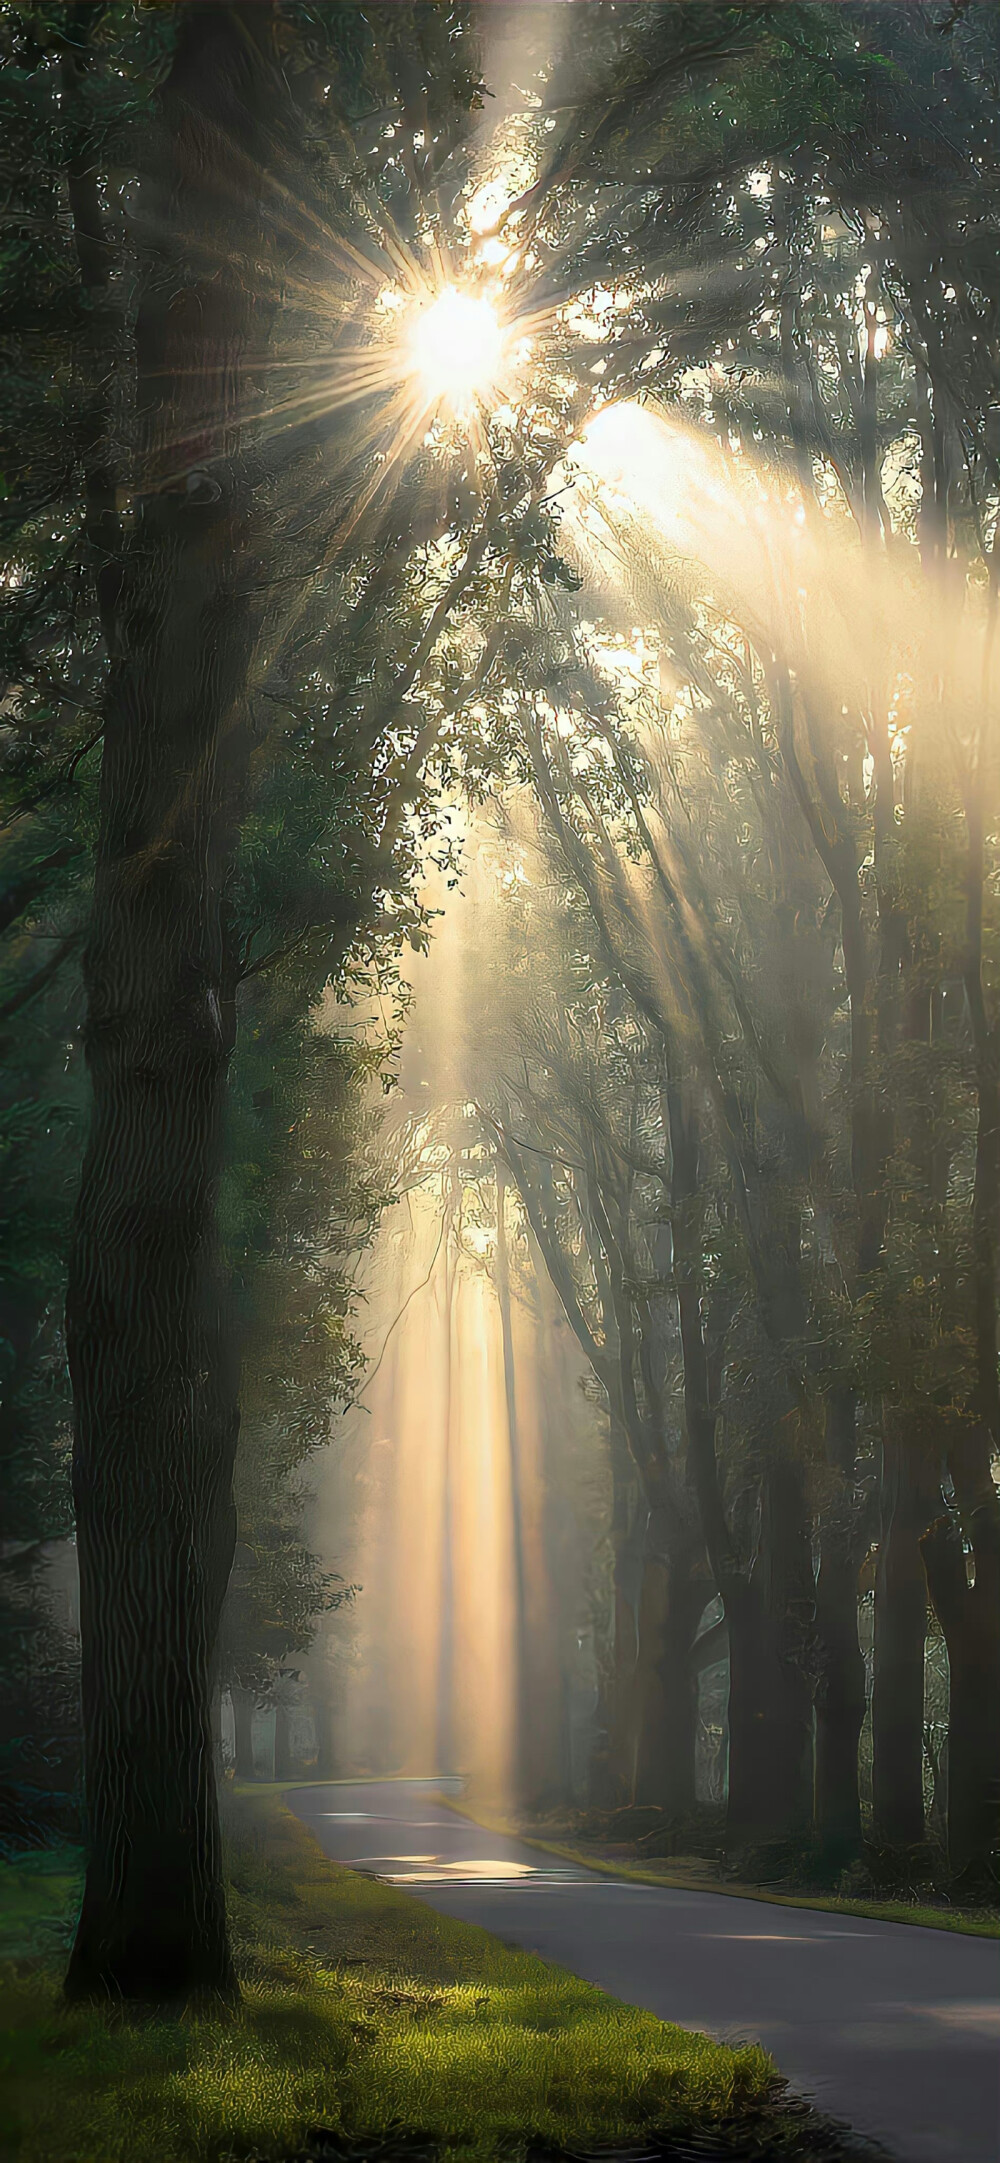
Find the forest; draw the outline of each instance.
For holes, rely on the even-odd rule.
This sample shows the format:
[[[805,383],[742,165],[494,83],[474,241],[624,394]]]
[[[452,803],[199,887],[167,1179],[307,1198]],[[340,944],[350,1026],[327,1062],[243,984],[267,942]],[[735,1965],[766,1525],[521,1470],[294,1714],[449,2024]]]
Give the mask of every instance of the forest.
[[[1000,17],[990,0],[541,0],[541,4],[331,0],[6,0],[0,11],[0,536],[0,1855],[86,1854],[60,1985],[69,2006],[235,2004],[246,1981],[224,1827],[248,1783],[463,1774],[472,1806],[573,1854],[666,1870],[678,1855],[734,1883],[996,1916],[1000,1867],[1000,745]]]

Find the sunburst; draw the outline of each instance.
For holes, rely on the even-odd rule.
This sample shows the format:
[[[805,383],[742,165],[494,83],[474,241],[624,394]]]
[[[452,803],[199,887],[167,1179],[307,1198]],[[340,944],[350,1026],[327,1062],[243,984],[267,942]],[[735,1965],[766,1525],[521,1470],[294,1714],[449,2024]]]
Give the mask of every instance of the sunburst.
[[[419,308],[408,325],[407,346],[413,367],[432,403],[447,401],[458,413],[467,410],[473,403],[491,398],[498,390],[505,363],[505,333],[492,300],[486,295],[447,284],[429,303]]]

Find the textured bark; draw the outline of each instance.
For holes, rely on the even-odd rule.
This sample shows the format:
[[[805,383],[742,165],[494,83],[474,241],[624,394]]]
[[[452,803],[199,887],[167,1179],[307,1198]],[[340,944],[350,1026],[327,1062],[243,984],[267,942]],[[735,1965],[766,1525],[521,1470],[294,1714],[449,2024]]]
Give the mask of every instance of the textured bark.
[[[85,967],[88,1002],[86,1041],[93,1107],[71,1258],[66,1324],[76,1412],[74,1479],[81,1581],[82,1676],[89,1858],[84,1902],[66,1984],[68,1995],[160,2000],[234,1990],[223,1903],[210,1716],[211,1661],[234,1544],[232,1470],[238,1419],[215,1222],[226,1078],[236,1025],[226,912],[250,743],[246,691],[256,632],[259,547],[243,437],[250,341],[260,336],[260,192],[276,89],[258,39],[268,37],[269,11],[205,6],[186,11],[164,96],[154,164],[141,198],[146,277],[137,326],[139,442],[136,533],[124,565],[107,708],[94,903]]]
[[[916,1845],[924,1836],[923,1735],[927,1585],[920,1540],[935,1512],[939,1490],[928,1449],[920,1440],[903,1436],[892,1427],[883,1436],[880,1486],[882,1525],[875,1580],[874,1647],[872,1710],[873,1758],[873,1813],[877,1838],[891,1845]]]

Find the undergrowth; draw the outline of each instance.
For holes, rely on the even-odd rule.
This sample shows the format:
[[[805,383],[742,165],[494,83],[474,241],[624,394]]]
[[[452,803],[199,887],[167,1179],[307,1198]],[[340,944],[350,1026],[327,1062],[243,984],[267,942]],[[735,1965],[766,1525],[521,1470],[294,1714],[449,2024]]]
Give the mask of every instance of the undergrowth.
[[[970,1906],[939,1892],[927,1878],[925,1851],[913,1851],[912,1856],[867,1853],[875,1865],[840,1871],[829,1886],[803,1863],[805,1843],[773,1842],[762,1848],[726,1853],[721,1836],[694,1849],[683,1826],[678,1833],[653,1806],[608,1812],[514,1813],[442,1795],[437,1800],[485,1828],[517,1836],[528,1845],[601,1873],[663,1888],[722,1893],[805,1909],[934,1928],[975,1936],[1000,1937],[1000,1908],[983,1897]]]

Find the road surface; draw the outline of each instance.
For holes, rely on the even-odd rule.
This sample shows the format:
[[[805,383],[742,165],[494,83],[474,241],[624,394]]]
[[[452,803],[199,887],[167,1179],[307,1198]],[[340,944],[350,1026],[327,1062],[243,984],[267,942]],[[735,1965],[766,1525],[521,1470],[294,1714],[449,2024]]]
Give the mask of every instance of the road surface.
[[[727,2041],[758,2040],[794,2086],[825,2112],[884,2144],[899,2163],[998,2163],[1000,2150],[1000,1948],[997,1941],[738,1898],[639,1885],[564,1865],[513,1839],[483,1831],[434,1800],[462,1783],[438,1780],[341,1784],[290,1791],[287,1799],[331,1858],[411,1890],[448,1914],[485,1927],[505,1941],[540,1954],[617,1996],[671,2021]]]

